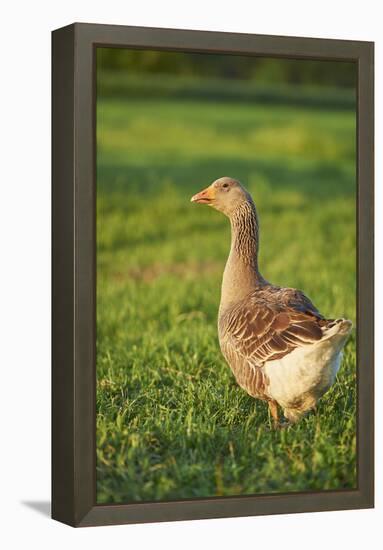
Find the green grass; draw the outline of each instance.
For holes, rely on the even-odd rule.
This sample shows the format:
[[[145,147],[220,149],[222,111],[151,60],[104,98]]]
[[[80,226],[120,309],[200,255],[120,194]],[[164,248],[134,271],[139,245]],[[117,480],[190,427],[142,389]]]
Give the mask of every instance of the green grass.
[[[303,289],[326,316],[347,316],[355,322],[355,116],[353,111],[313,110],[290,107],[190,101],[100,99],[98,103],[97,252],[97,497],[99,503],[178,499],[208,496],[353,488],[356,484],[356,382],[355,335],[349,340],[337,382],[321,401],[317,411],[287,430],[273,431],[265,404],[251,398],[238,387],[218,348],[216,324],[221,278],[229,246],[230,233],[227,219],[209,208],[190,204],[190,196],[218,177],[229,174],[242,180],[253,194],[261,219],[261,243],[260,264],[263,275],[274,283]]]
[[[270,105],[295,105],[315,108],[342,109],[355,108],[355,89],[351,87],[338,87],[280,83],[263,83],[259,81],[259,74],[257,70],[257,79],[239,79],[201,76],[173,74],[155,74],[142,71],[135,72],[131,70],[120,71],[110,70],[102,70],[98,66],[97,77],[98,92],[104,97],[137,98],[179,100],[190,99],[214,102],[218,101],[265,104]]]

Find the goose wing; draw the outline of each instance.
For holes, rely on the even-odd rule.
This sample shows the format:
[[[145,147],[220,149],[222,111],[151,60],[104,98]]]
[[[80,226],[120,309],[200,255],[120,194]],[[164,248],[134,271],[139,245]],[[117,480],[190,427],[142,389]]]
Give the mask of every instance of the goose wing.
[[[322,327],[326,322],[312,303],[302,292],[292,289],[281,289],[276,286],[262,291],[256,291],[222,315],[219,325],[220,339],[226,350],[230,349],[230,355],[235,354],[248,361],[250,365],[260,366],[269,361],[279,359],[299,347],[315,343],[323,337]]]

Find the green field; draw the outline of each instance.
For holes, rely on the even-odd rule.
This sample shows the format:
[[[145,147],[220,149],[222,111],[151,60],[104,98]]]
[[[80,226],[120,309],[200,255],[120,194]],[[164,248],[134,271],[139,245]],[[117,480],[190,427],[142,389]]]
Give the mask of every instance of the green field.
[[[252,399],[238,387],[218,348],[216,322],[222,273],[229,248],[230,234],[228,219],[211,209],[190,203],[190,197],[218,177],[228,175],[240,179],[252,193],[261,221],[260,269],[265,278],[274,283],[303,289],[327,317],[347,316],[355,322],[355,111],[232,102],[100,99],[98,103],[97,246],[97,494],[98,503],[191,498],[224,495],[352,488],[356,486],[356,372],[355,333],[346,346],[344,361],[335,385],[321,401],[317,411],[289,429],[273,431],[266,404]]]

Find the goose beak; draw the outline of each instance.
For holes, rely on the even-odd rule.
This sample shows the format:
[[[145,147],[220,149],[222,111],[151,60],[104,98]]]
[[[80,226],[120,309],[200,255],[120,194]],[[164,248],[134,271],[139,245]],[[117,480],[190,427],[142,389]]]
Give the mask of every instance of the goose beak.
[[[195,195],[191,197],[191,202],[194,202],[203,204],[212,202],[215,197],[215,191],[214,187],[210,186]]]

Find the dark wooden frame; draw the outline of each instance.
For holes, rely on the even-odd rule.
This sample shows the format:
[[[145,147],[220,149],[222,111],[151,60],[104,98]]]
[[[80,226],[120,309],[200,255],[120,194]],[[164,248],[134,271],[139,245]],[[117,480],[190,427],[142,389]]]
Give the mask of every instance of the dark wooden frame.
[[[241,516],[366,508],[373,507],[374,498],[373,371],[373,131],[373,43],[367,42],[161,29],[76,23],[54,31],[52,35],[53,62],[52,75],[53,97],[52,122],[53,130],[52,167],[52,238],[53,242],[52,263],[53,278],[52,299],[53,318],[52,339],[52,517],[73,526],[83,526]],[[152,502],[122,505],[96,505],[95,430],[95,202],[95,50],[97,46],[144,48],[316,59],[356,61],[358,68],[357,115],[358,239],[358,347],[358,419],[357,424],[358,488],[354,490],[262,495],[188,500],[172,502]]]

